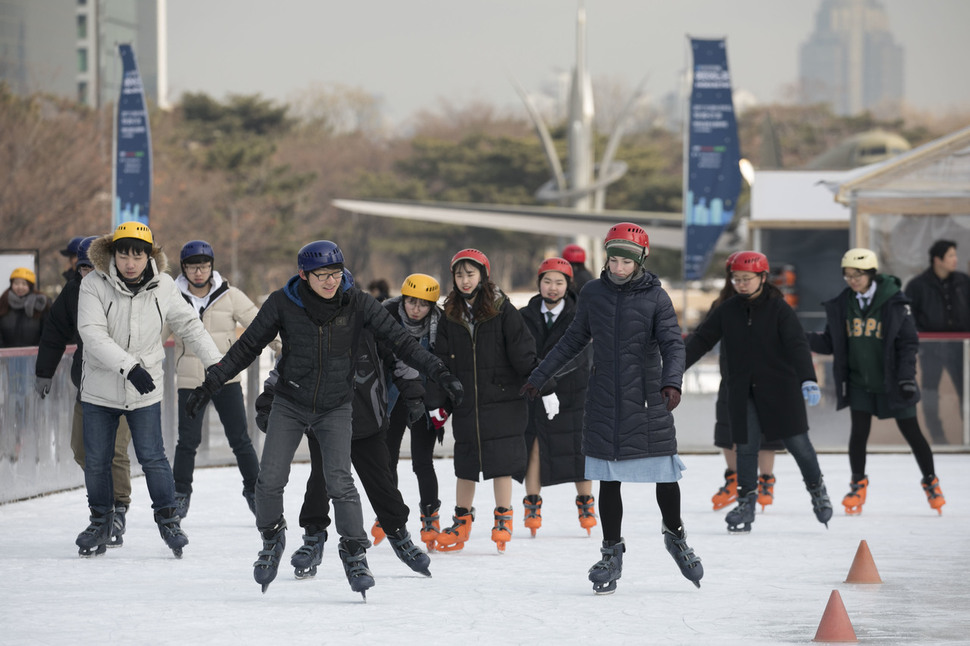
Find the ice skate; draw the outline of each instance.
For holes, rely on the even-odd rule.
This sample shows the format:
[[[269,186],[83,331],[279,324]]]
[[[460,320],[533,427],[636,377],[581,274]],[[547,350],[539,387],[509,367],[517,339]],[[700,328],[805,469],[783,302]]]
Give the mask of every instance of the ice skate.
[[[353,591],[361,594],[366,603],[366,591],[375,585],[375,581],[367,563],[365,549],[359,543],[342,539],[338,548],[338,553],[343,564],[348,581]]]
[[[696,556],[695,551],[686,544],[686,534],[682,526],[674,531],[669,529],[666,525],[662,523],[662,532],[666,548],[673,558],[682,572],[683,576],[700,588],[700,582],[704,573],[700,558]]]
[[[806,487],[811,496],[813,510],[819,522],[823,523],[826,527],[833,514],[832,506],[823,481],[820,477],[819,482],[814,484],[806,483]]]
[[[113,512],[103,514],[99,513],[92,510],[89,518],[90,524],[76,539],[76,544],[79,548],[79,556],[90,557],[105,554],[106,546],[110,539],[113,523]]]
[[[428,555],[423,552],[413,544],[410,534],[406,528],[402,528],[387,535],[389,541],[394,552],[399,559],[413,571],[428,577],[432,576],[429,568],[431,560]]]
[[[261,585],[264,594],[270,583],[275,579],[285,546],[285,535],[286,521],[281,517],[271,528],[260,531],[263,543],[263,549],[258,552],[258,559],[254,563],[254,580]]]
[[[729,505],[737,500],[737,475],[735,471],[728,469],[724,473],[725,480],[725,484],[712,496],[713,510],[719,510]]]
[[[866,499],[868,483],[868,479],[867,475],[863,475],[853,474],[850,484],[850,491],[844,497],[842,503],[845,509],[846,515],[858,515],[862,513],[862,509]]]
[[[463,549],[465,542],[469,539],[472,524],[475,518],[475,508],[473,507],[470,511],[464,508],[456,507],[452,526],[441,531],[437,537],[437,550],[443,552],[457,551]]]
[[[511,541],[513,509],[500,507],[496,507],[494,511],[494,525],[491,534],[491,539],[496,545],[499,554],[504,554],[507,542]]]
[[[439,509],[438,505],[432,508],[429,504],[428,506],[422,506],[422,512],[420,517],[422,525],[420,533],[420,539],[426,546],[429,552],[436,550],[437,539],[440,531],[439,517],[438,513]]]
[[[158,527],[160,535],[171,550],[176,558],[182,558],[182,549],[189,541],[187,536],[180,527],[180,518],[175,507],[170,507],[155,511],[154,515],[154,519]]]
[[[766,506],[773,504],[773,489],[776,481],[773,474],[763,474],[759,476],[758,487],[758,504],[760,504],[763,512]]]
[[[386,536],[384,531],[379,522],[375,521],[372,527],[370,532],[373,539],[373,545],[378,545]]]
[[[123,545],[123,536],[126,530],[126,514],[128,507],[119,503],[115,503],[111,535],[106,547],[119,547]]]
[[[303,545],[294,552],[291,557],[291,564],[294,568],[295,579],[303,579],[313,577],[317,572],[317,566],[321,563],[324,544],[327,539],[328,535],[326,530],[318,530],[314,527],[308,527],[303,537]]]
[[[244,497],[251,512],[255,518],[256,514],[255,495],[255,491],[253,490],[244,489],[242,492],[243,497]]]
[[[180,518],[182,519],[186,518],[189,510],[191,493],[175,492],[175,507]]]
[[[594,497],[591,495],[579,495],[575,498],[578,511],[578,517],[581,527],[587,531],[587,536],[591,535],[591,529],[597,525],[594,504]]]
[[[938,479],[934,474],[930,474],[922,479],[921,482],[923,489],[926,494],[928,502],[931,508],[935,510],[941,515],[942,509],[946,502],[940,488]]]
[[[528,495],[523,498],[524,512],[524,524],[531,532],[532,537],[536,536],[537,531],[541,526],[541,514],[542,498],[538,495]]]
[[[735,508],[728,512],[725,518],[730,533],[747,533],[751,531],[751,525],[755,519],[755,513],[757,501],[757,491],[748,491],[743,496],[739,495],[737,499],[738,504]]]
[[[588,578],[593,584],[594,592],[598,595],[612,594],[616,588],[616,581],[621,578],[622,568],[622,556],[625,551],[625,545],[621,537],[620,541],[604,540],[601,549],[601,560],[595,564],[589,569]]]

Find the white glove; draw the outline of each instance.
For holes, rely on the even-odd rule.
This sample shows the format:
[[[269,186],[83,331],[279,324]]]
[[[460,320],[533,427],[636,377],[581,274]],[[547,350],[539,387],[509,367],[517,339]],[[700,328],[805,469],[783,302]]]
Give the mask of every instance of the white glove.
[[[542,400],[548,419],[551,420],[559,413],[560,407],[560,403],[558,398],[555,393],[550,393],[550,394],[542,397]]]

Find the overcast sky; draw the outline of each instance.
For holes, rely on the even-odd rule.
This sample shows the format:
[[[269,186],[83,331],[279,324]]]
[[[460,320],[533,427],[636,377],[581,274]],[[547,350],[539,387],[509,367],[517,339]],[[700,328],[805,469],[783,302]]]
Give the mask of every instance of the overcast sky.
[[[511,73],[531,93],[550,83],[557,72],[571,69],[575,57],[576,0],[168,0],[169,58],[169,99],[176,100],[183,91],[205,91],[220,99],[228,93],[257,93],[284,102],[314,84],[338,83],[358,87],[379,98],[385,115],[399,123],[422,108],[436,108],[442,99],[459,105],[478,100],[509,108],[521,105],[507,76]],[[646,77],[648,94],[658,99],[677,88],[679,75],[685,66],[685,36],[727,37],[729,62],[735,89],[749,90],[762,102],[788,102],[798,74],[798,48],[810,37],[820,0],[585,0],[588,28],[588,65],[594,81],[606,81],[632,89]],[[891,32],[905,52],[904,86],[907,103],[916,108],[938,111],[970,109],[970,87],[964,70],[970,57],[970,0],[881,0],[888,12]]]

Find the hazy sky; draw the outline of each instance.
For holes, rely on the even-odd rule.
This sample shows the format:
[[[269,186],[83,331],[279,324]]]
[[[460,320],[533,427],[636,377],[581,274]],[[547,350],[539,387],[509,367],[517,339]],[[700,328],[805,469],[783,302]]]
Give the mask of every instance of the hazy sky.
[[[282,102],[314,84],[338,83],[358,87],[381,98],[384,115],[399,123],[421,108],[436,108],[441,98],[459,105],[479,99],[504,108],[521,105],[507,76],[511,72],[530,93],[540,90],[559,71],[571,69],[575,54],[576,0],[168,0],[169,52],[169,98],[175,100],[183,91],[205,91],[221,99],[228,93],[259,93]],[[656,99],[676,89],[680,72],[685,66],[685,36],[726,37],[734,87],[750,91],[762,102],[790,101],[798,72],[798,50],[813,30],[815,15],[822,0],[585,0],[588,28],[588,65],[594,81],[608,81],[632,90],[646,77],[648,93]],[[904,88],[908,105],[936,111],[970,109],[970,87],[964,70],[970,57],[970,0],[881,0],[888,12],[891,32],[905,52]]]

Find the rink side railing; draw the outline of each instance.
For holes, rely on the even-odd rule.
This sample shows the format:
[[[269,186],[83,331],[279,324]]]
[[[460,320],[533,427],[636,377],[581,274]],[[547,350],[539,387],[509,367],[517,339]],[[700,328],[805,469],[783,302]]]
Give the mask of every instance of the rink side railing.
[[[75,346],[69,346],[56,370],[50,394],[42,400],[34,390],[37,347],[0,349],[0,504],[84,485],[82,469],[73,460],[70,439],[76,391],[69,377]],[[716,354],[712,352],[685,374],[683,402],[674,413],[680,453],[713,453],[714,404],[720,379]],[[922,406],[918,407],[921,426],[936,450],[970,451],[970,335],[945,334],[921,335],[921,348],[930,344],[946,344],[946,352],[962,353],[963,395],[961,399],[945,374],[939,390],[940,416],[944,422],[945,438],[931,439],[925,425]],[[810,437],[819,452],[846,452],[849,422],[847,411],[835,411],[835,395],[832,385],[830,357],[815,355],[816,367],[822,392],[822,404],[809,410]],[[229,465],[235,462],[217,415],[209,405],[196,463],[198,467]],[[165,348],[164,396],[161,408],[163,436],[167,456],[172,459],[177,441],[177,393],[173,367],[174,349],[170,341]],[[249,416],[249,433],[260,455],[263,435],[255,426],[252,403],[261,391],[262,382],[274,362],[269,349],[244,372],[242,387]],[[870,444],[870,451],[909,451],[891,420],[874,421]],[[453,443],[448,422],[445,444],[436,446],[436,457],[450,457]],[[132,475],[142,474],[136,460],[132,457]],[[409,455],[407,438],[402,444],[402,458]],[[296,459],[306,460],[305,441]]]

